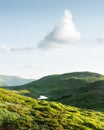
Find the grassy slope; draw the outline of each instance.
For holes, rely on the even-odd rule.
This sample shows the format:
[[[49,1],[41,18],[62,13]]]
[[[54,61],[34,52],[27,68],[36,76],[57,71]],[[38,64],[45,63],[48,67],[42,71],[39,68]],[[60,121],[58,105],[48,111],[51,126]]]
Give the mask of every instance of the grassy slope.
[[[88,108],[97,110],[102,111],[104,111],[104,79],[103,81],[99,81],[92,83],[76,92],[75,94],[70,97],[71,96],[66,96],[65,98],[63,97],[59,99],[57,99],[57,100],[66,104],[75,105],[73,106]]]
[[[59,103],[43,101],[36,100],[29,97],[21,96],[10,91],[4,90],[5,89],[0,89],[0,130],[104,130],[104,113],[93,111],[92,111],[86,109],[82,109],[84,110],[75,107],[62,105],[63,104]]]

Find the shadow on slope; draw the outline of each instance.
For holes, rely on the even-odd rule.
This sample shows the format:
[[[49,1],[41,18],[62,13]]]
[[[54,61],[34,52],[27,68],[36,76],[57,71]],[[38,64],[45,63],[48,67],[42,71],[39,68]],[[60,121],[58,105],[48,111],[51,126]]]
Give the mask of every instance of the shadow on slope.
[[[82,108],[85,108],[92,109],[100,111],[104,111],[104,80],[102,81],[97,81],[88,85],[84,87],[83,87],[77,91],[72,94],[71,96],[69,95],[62,96],[61,98],[56,99],[56,100],[65,104],[72,105]]]

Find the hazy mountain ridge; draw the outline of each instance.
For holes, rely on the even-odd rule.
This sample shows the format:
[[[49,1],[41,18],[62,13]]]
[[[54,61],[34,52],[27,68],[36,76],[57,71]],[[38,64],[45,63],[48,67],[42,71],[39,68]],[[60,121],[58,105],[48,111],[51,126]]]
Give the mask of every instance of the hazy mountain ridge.
[[[35,80],[36,79],[27,79],[16,76],[10,76],[4,75],[0,75],[0,86],[16,86],[26,84]]]

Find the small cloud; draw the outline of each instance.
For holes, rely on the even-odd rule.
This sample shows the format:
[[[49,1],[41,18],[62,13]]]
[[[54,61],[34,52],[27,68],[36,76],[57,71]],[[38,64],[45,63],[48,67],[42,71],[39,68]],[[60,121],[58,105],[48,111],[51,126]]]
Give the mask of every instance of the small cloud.
[[[33,49],[32,47],[28,47],[18,48],[12,48],[5,45],[0,45],[0,52],[7,52],[20,51],[29,51]]]
[[[25,66],[18,67],[15,69],[21,70],[25,69],[29,69],[33,67],[32,65],[23,65]]]
[[[104,36],[100,36],[96,39],[97,43],[104,43]]]
[[[80,40],[80,35],[79,30],[78,32],[73,21],[72,20],[72,15],[70,11],[66,10],[64,11],[64,15],[63,17],[59,23],[50,33],[46,35],[42,41],[40,42],[38,47],[44,49],[49,49],[58,47],[68,44],[66,45],[71,45],[71,44],[76,42]]]
[[[40,66],[36,65],[23,65],[25,66],[18,67],[15,69],[22,70],[26,70],[29,69],[27,70],[32,69],[40,69],[38,70],[42,69]]]
[[[10,48],[5,45],[0,45],[0,52],[9,52],[10,50]]]
[[[34,49],[30,47],[25,47],[23,48],[12,48],[9,50],[14,51],[29,51]]]

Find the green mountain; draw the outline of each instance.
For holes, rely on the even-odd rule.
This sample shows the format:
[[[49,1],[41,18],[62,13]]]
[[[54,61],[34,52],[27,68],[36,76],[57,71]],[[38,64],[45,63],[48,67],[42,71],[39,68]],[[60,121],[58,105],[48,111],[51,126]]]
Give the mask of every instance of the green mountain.
[[[26,79],[16,76],[10,76],[4,75],[0,75],[0,86],[14,86],[21,85],[34,81],[33,79]]]
[[[68,104],[83,108],[87,108],[101,111],[104,111],[104,80],[100,81],[97,81],[93,83],[91,83],[82,88],[75,92],[72,96],[68,95],[63,96],[60,98],[56,100],[65,104]]]
[[[2,89],[0,89],[0,130],[104,130],[104,113],[85,109],[80,109],[75,107],[63,105],[61,103],[49,102],[42,100],[37,100],[29,97],[21,96],[9,90],[9,91]]]
[[[12,89],[21,90],[23,91],[25,95],[30,96],[35,98],[44,97],[44,96],[48,98],[47,100],[54,101],[62,102],[63,103],[69,105],[73,105],[84,108],[91,108],[96,110],[100,110],[104,111],[104,104],[99,102],[102,102],[102,99],[104,99],[103,95],[99,95],[99,100],[95,100],[96,93],[95,95],[93,92],[95,89],[94,85],[98,89],[102,89],[98,86],[96,85],[96,81],[100,81],[104,80],[104,76],[96,73],[86,72],[73,72],[75,73],[70,73],[59,75],[53,75],[44,77],[38,80],[25,85],[20,86],[16,87],[12,87]],[[26,93],[22,90],[27,90]],[[92,91],[90,90],[91,88],[92,90]],[[98,90],[101,91],[103,90]],[[92,87],[89,87],[90,86]],[[87,92],[88,91],[90,92]]]

